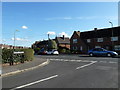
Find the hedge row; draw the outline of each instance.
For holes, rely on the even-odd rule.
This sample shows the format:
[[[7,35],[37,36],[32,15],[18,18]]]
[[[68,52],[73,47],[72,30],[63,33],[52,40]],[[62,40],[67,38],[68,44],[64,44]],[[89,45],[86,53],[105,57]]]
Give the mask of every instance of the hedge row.
[[[2,61],[3,65],[5,63],[10,63],[10,66],[12,62],[12,64],[15,63],[19,62],[24,63],[24,61],[29,61],[33,60],[34,56],[34,50],[32,49],[14,49],[16,50],[12,49],[2,49]],[[14,50],[16,52],[20,51],[19,52],[23,51],[25,53],[21,54],[13,54]]]

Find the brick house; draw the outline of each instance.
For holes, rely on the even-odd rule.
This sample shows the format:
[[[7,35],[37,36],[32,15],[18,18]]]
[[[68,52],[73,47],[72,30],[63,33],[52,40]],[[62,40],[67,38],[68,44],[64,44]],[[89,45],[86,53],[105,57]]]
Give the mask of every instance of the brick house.
[[[67,37],[62,36],[64,37],[55,37],[57,38],[51,40],[54,40],[56,42],[58,47],[70,49],[70,39]],[[36,42],[32,44],[32,48],[43,48],[47,50],[48,48],[48,40],[44,40],[42,41],[36,41]]]
[[[65,48],[70,49],[70,41],[69,37],[65,37],[63,34],[63,37],[56,37],[55,40],[57,44],[57,46],[61,48]]]
[[[114,50],[118,52],[120,52],[120,26],[117,27],[109,28],[100,29],[94,28],[94,30],[82,32],[78,31],[74,31],[74,32],[70,40],[70,46],[71,44],[70,49],[72,50],[76,50],[81,52],[82,53],[87,53],[88,50],[97,47],[95,48],[99,47],[104,48],[108,50]]]
[[[81,34],[81,32],[79,31],[74,31],[74,32],[70,39],[70,50],[72,51],[81,52],[85,53],[87,49],[87,45],[86,44],[82,38],[80,38]],[[83,49],[83,45],[84,47],[84,52]]]
[[[42,48],[47,49],[48,45],[48,40],[44,40],[42,41],[36,41],[33,45],[32,43],[32,48]]]

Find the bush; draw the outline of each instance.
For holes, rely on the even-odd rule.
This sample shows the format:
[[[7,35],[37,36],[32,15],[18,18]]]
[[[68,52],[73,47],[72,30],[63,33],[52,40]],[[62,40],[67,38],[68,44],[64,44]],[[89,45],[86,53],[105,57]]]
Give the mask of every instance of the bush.
[[[38,53],[40,50],[40,48],[34,48],[35,53]]]
[[[71,50],[71,53],[76,54],[80,53],[80,51],[76,50]]]
[[[14,49],[16,50],[10,49],[3,49],[2,52],[2,63],[10,63],[10,65],[14,65],[12,64],[15,63],[19,62],[24,63],[24,61],[29,61],[33,60],[34,56],[34,50],[32,49]],[[13,56],[13,51],[17,51],[16,52],[20,51],[24,51],[24,54],[14,54]]]
[[[2,49],[0,47],[0,60],[2,60]],[[0,61],[0,64],[2,64],[2,61]]]
[[[69,49],[62,48],[62,49],[57,50],[61,53],[66,54],[70,54],[71,53]]]
[[[49,40],[48,43],[48,47],[49,51],[51,49],[58,49],[57,44],[54,40]]]
[[[13,57],[13,50],[7,49],[3,49],[2,52],[2,63],[9,63],[11,58],[12,55]]]
[[[70,50],[66,50],[66,53],[69,54],[72,52]]]
[[[62,49],[61,48],[60,53],[66,53],[66,49]]]
[[[24,57],[25,61],[32,61],[34,58],[34,50],[32,49],[23,49],[24,53]]]

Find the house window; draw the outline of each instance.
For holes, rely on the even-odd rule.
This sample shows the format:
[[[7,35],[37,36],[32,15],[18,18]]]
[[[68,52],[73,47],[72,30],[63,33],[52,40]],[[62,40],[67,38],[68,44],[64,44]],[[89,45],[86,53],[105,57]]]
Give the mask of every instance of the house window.
[[[80,51],[84,50],[83,49],[82,45],[81,47],[80,45]]]
[[[73,39],[73,43],[77,43],[77,39]]]
[[[101,46],[95,46],[95,48],[101,48]]]
[[[103,38],[97,38],[97,42],[103,42]]]
[[[87,43],[90,43],[91,41],[91,39],[87,39]]]
[[[75,46],[74,45],[73,50],[78,50],[78,48],[79,47]]]
[[[114,48],[116,50],[120,50],[120,45],[115,45]]]
[[[118,41],[118,37],[111,37],[111,41]]]
[[[78,49],[76,45],[76,49],[74,50],[77,50]]]
[[[73,49],[74,51],[74,46]]]

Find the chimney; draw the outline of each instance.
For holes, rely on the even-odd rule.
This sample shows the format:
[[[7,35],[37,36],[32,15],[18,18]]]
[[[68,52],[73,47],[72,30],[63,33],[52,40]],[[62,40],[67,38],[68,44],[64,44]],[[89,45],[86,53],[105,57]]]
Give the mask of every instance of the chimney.
[[[63,35],[63,41],[65,39],[65,35]]]
[[[94,28],[94,31],[97,31],[97,28]]]

